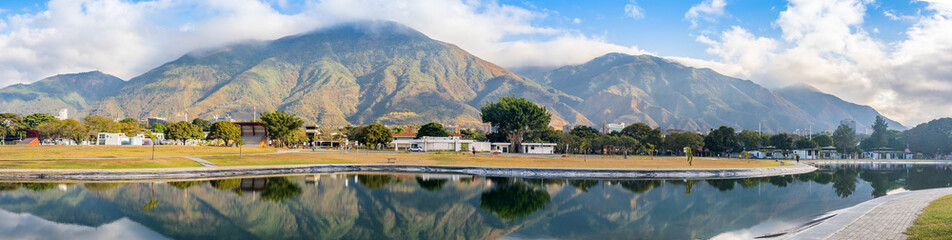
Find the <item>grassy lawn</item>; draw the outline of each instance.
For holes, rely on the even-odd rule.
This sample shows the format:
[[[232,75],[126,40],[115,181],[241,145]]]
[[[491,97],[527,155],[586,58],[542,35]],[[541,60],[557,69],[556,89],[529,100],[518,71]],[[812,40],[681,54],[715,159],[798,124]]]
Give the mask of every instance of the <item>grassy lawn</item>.
[[[931,202],[923,211],[921,215],[915,220],[914,225],[909,228],[905,233],[911,237],[908,239],[952,239],[952,195],[947,195]]]
[[[692,166],[689,166],[684,157],[656,157],[652,160],[649,156],[629,156],[628,159],[619,158],[585,158],[579,157],[557,158],[535,157],[514,157],[460,154],[420,154],[398,153],[339,153],[320,152],[318,153],[294,153],[245,156],[241,158],[237,156],[204,157],[204,159],[221,166],[264,165],[309,164],[339,164],[343,163],[358,164],[386,164],[388,158],[396,158],[396,164],[471,166],[508,167],[555,168],[610,168],[621,169],[628,168],[649,169],[672,168],[738,168],[779,166],[780,162],[770,161],[748,161],[733,159],[725,159],[695,158]]]
[[[147,158],[139,159],[121,159],[99,160],[34,160],[0,161],[0,169],[113,169],[136,168],[164,168],[187,167],[202,167],[202,165],[188,159],[182,158],[158,158],[154,160]]]
[[[151,157],[152,151],[152,146],[37,146],[24,146],[6,145],[0,147],[0,159],[65,159],[88,158],[114,158],[137,157]],[[155,146],[155,157],[217,155],[238,154],[238,149],[231,147],[178,146],[174,145]],[[264,153],[273,152],[276,150],[264,148],[243,148],[242,153]]]

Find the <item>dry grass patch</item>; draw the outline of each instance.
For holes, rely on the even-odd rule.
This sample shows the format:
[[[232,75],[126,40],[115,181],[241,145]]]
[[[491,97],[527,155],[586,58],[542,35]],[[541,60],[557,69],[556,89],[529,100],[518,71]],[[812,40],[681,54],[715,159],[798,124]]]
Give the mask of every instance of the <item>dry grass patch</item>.
[[[952,239],[952,195],[948,195],[933,201],[925,208],[920,216],[915,220],[914,225],[907,229],[905,233],[910,236],[909,239]]]
[[[656,157],[652,159],[646,156],[629,156],[627,160],[621,157],[616,158],[552,157],[471,155],[467,154],[453,154],[361,153],[336,153],[321,152],[317,153],[295,153],[245,156],[241,159],[236,156],[208,157],[202,158],[221,166],[263,165],[309,164],[339,164],[343,163],[358,164],[388,164],[388,158],[396,158],[396,164],[423,165],[461,166],[506,167],[545,168],[594,168],[627,169],[702,168],[744,168],[780,166],[780,162],[770,161],[750,161],[729,159],[694,158],[693,165],[689,166],[684,157]]]
[[[202,165],[188,159],[182,158],[158,158],[153,160],[148,158],[140,158],[138,159],[120,159],[98,160],[26,160],[0,161],[0,169],[120,169],[143,168],[166,168],[189,167],[202,167]]]
[[[120,158],[151,157],[152,153],[152,146],[89,146],[85,145],[49,146],[24,146],[6,145],[0,147],[0,159],[66,159],[89,158]],[[155,146],[155,157],[162,157],[189,156],[223,155],[238,154],[240,149],[232,147],[183,146],[171,145]],[[262,148],[243,148],[242,152],[247,154],[254,153],[265,153],[276,152],[272,149]]]

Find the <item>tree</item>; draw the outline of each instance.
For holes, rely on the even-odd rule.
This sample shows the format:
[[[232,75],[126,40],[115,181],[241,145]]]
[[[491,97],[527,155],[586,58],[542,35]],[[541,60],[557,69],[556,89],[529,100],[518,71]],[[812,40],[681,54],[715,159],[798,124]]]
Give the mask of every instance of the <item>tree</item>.
[[[824,134],[817,134],[819,135],[815,135],[812,137],[814,144],[815,142],[818,147],[826,147],[833,146],[834,144],[833,139],[830,135]]]
[[[228,121],[220,121],[213,124],[210,128],[209,134],[206,138],[210,140],[215,139],[222,140],[226,146],[232,146],[233,141],[238,140],[241,136],[241,132],[240,128],[236,125]]]
[[[796,148],[801,149],[814,149],[820,147],[815,142],[806,137],[799,137],[795,142]]]
[[[704,146],[708,148],[711,152],[731,152],[737,148],[738,148],[737,139],[734,132],[733,128],[725,126],[721,126],[721,127],[712,131],[705,137],[704,142]]]
[[[596,129],[592,127],[583,125],[579,125],[571,129],[569,133],[577,137],[584,138],[589,138],[594,137],[600,135],[600,132]]]
[[[677,133],[672,133],[665,138],[664,145],[666,149],[675,153],[681,153],[685,147],[689,147],[693,149],[702,149],[704,146],[704,137],[698,134],[690,132],[675,132]]]
[[[19,136],[19,132],[16,130],[24,128],[22,121],[24,119],[19,115],[15,113],[0,113],[0,141],[6,136]]]
[[[23,123],[25,127],[31,129],[35,129],[41,124],[49,122],[54,122],[59,120],[52,115],[41,113],[34,113],[23,118]]]
[[[751,130],[742,130],[740,134],[737,135],[737,141],[740,147],[747,150],[755,150],[760,149],[763,145],[763,133]]]
[[[910,150],[914,152],[932,155],[939,154],[949,154],[952,150],[952,118],[943,118],[930,121],[926,123],[920,124],[913,128],[906,131],[903,135],[908,142]]]
[[[467,129],[461,129],[459,133],[469,139],[474,139],[472,140],[483,142],[488,140],[486,134],[479,130]]]
[[[769,143],[773,146],[777,148],[777,149],[788,150],[788,151],[794,149],[794,139],[793,135],[785,133],[782,133],[771,136],[770,139]]]
[[[182,141],[184,145],[187,139],[200,139],[204,137],[204,133],[202,132],[201,128],[191,123],[183,121],[179,121],[181,122],[174,123],[168,126],[166,137],[167,139],[178,140]]]
[[[417,133],[416,138],[420,138],[425,136],[440,137],[446,137],[451,136],[444,128],[441,124],[435,122],[431,122],[424,125],[419,129]]]
[[[305,122],[293,114],[288,114],[283,111],[275,111],[273,112],[268,112],[262,113],[260,119],[266,126],[270,138],[274,140],[286,140],[287,138],[293,131],[302,127]]]
[[[302,189],[298,185],[291,182],[285,177],[272,177],[267,179],[267,184],[261,192],[261,200],[277,203],[282,203],[289,199],[297,197],[302,194]]]
[[[195,118],[190,122],[193,124],[197,126],[201,127],[202,131],[206,131],[204,132],[210,131],[212,124],[211,122],[200,118]]]
[[[510,140],[513,145],[512,149],[519,151],[518,145],[521,143],[521,138],[525,132],[535,129],[545,129],[551,120],[551,115],[546,109],[535,104],[523,98],[518,98],[514,96],[509,97],[501,97],[498,102],[487,102],[487,104],[481,107],[481,121],[490,123],[500,132],[505,133],[510,136]]]
[[[524,184],[516,183],[511,184],[499,184],[491,190],[483,193],[480,197],[480,208],[487,210],[503,220],[512,220],[522,218],[542,209],[551,202],[550,196],[546,191],[532,188]]]
[[[133,125],[137,125],[139,129],[146,127],[146,126],[138,122],[136,119],[132,118],[124,118],[119,121],[119,123],[123,123]]]
[[[357,131],[356,135],[356,139],[358,142],[366,144],[368,147],[372,146],[376,149],[377,144],[385,144],[391,142],[393,139],[393,133],[386,127],[380,124],[371,124],[366,126],[362,127]]]
[[[119,132],[123,133],[127,136],[134,136],[141,132],[142,132],[142,130],[141,125],[137,122],[119,122],[118,124],[117,122],[118,130]]]
[[[81,144],[88,136],[88,130],[86,126],[79,122],[75,120],[71,119],[67,119],[59,122],[59,128],[60,136],[74,141],[77,144]]]
[[[160,133],[165,133],[167,129],[167,128],[164,124],[160,123],[153,123],[152,127],[151,125],[151,129],[153,132]]]
[[[841,123],[834,132],[832,137],[833,139],[834,145],[839,152],[848,154],[856,152],[856,146],[857,142],[855,130],[847,124]]]
[[[657,129],[653,129],[646,124],[642,123],[636,123],[623,128],[620,134],[631,137],[641,143],[637,151],[645,154],[649,154],[655,147],[660,146],[662,139],[663,139],[661,131]]]
[[[888,125],[885,120],[882,116],[876,116],[874,123],[872,126],[874,132],[870,136],[871,141],[869,144],[872,149],[886,147],[888,143],[887,140]]]

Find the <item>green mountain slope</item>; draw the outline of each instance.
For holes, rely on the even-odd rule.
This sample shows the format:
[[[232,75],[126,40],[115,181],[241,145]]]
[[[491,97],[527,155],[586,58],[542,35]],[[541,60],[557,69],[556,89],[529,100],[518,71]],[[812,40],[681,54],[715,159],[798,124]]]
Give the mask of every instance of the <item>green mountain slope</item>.
[[[103,98],[116,95],[126,82],[113,76],[96,71],[82,73],[58,75],[41,80],[31,84],[19,84],[0,89],[0,112],[11,112],[21,114],[44,113],[56,114],[62,108],[68,109],[70,113],[75,113],[88,107]]]
[[[777,90],[776,92],[805,111],[810,115],[816,117],[820,126],[814,126],[815,128],[824,129],[835,129],[838,125],[839,121],[846,119],[855,119],[859,126],[863,126],[867,127],[872,126],[876,116],[881,114],[871,107],[852,103],[843,100],[833,95],[822,92],[808,85],[799,84]],[[886,118],[887,123],[891,129],[896,129],[903,130],[907,128],[900,123]],[[862,128],[856,130],[862,133]]]
[[[815,119],[795,105],[777,94],[750,81],[727,77],[708,69],[692,68],[660,58],[644,55],[636,56],[615,53],[602,56],[580,65],[566,66],[529,77],[569,94],[583,98],[584,102],[574,107],[596,122],[644,122],[656,127],[706,131],[708,129],[723,125],[742,128],[755,129],[760,125],[765,130],[781,131],[807,127],[814,123]]]
[[[478,125],[478,107],[501,96],[518,95],[545,106],[555,112],[557,125],[572,123],[591,124],[570,106],[577,105],[580,100],[519,76],[474,56],[453,45],[433,40],[409,27],[390,22],[363,22],[339,26],[301,35],[287,37],[273,41],[244,43],[200,53],[189,54],[130,80],[120,93],[89,109],[88,113],[139,117],[154,116],[174,118],[187,110],[191,116],[207,117],[229,115],[241,119],[251,119],[253,106],[259,111],[283,110],[295,113],[310,121],[325,125],[364,124],[378,122],[388,124],[423,123],[430,121],[468,125]]]

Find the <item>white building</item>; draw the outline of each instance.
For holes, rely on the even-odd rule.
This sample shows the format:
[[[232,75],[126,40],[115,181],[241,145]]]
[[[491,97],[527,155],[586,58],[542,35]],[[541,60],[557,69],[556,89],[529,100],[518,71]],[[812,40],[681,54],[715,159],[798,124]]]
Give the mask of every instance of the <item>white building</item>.
[[[421,148],[425,151],[467,151],[477,146],[474,140],[464,140],[457,136],[445,137],[435,137],[425,136],[418,139],[410,139],[400,138],[394,139],[391,143],[395,151],[399,151],[401,149],[407,149],[416,146]]]
[[[64,120],[68,118],[68,109],[67,109],[63,108],[65,109],[60,109],[57,118],[60,120]]]
[[[556,145],[555,143],[522,143],[521,146],[523,151],[521,152],[528,154],[554,154],[554,149]]]
[[[133,137],[129,137],[122,133],[99,133],[97,139],[97,145],[153,145],[151,138],[147,137],[143,134],[139,134]],[[153,133],[156,137],[156,142],[160,141],[164,139],[164,134],[160,133]]]

